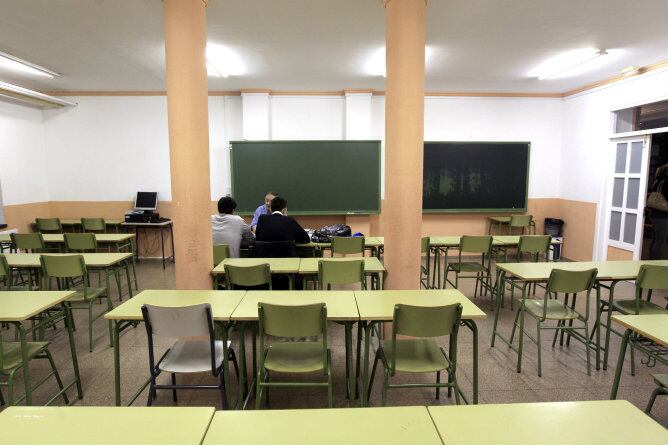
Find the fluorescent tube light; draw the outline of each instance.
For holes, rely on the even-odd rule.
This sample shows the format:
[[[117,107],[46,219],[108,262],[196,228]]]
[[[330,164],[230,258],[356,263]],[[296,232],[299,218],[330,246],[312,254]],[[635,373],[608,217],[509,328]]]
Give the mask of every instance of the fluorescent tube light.
[[[56,72],[19,58],[7,53],[0,51],[0,67],[9,69],[20,72],[37,75],[46,76],[51,78],[60,76],[60,74]]]
[[[78,105],[76,103],[68,101],[25,88],[12,84],[0,81],[0,96],[12,100],[19,101],[46,108],[55,108],[69,106],[73,107]]]
[[[219,44],[208,43],[206,49],[206,63],[208,76],[213,77],[226,77],[243,74],[245,70],[244,64],[238,54],[229,48]]]
[[[369,57],[366,62],[364,66],[364,71],[369,75],[386,77],[386,56],[385,47],[381,47],[374,51]],[[425,46],[425,65],[428,62],[433,52],[432,48],[428,46]]]
[[[535,77],[541,80],[551,79],[572,76],[594,69],[604,63],[609,61],[611,57],[602,57],[610,55],[610,51],[591,48],[584,48],[575,50],[567,51],[547,60],[532,70],[529,74],[530,77]]]

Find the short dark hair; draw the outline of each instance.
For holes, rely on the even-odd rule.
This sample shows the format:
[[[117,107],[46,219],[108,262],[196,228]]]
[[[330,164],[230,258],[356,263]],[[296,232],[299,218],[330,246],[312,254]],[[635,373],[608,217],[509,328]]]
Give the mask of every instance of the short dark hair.
[[[279,196],[277,192],[273,191],[268,191],[265,195],[265,196],[270,195],[275,196],[273,197],[277,197]]]
[[[282,197],[277,196],[271,200],[270,208],[272,212],[281,211],[286,208],[287,208],[287,203],[288,203],[286,199]]]
[[[228,196],[223,196],[218,202],[218,212],[222,214],[232,214],[235,209],[236,209],[237,205],[236,201],[232,197]]]

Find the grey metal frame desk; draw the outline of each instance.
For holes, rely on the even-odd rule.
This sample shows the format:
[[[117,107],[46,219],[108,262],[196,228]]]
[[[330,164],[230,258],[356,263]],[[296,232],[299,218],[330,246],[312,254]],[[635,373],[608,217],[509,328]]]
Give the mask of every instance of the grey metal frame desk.
[[[139,262],[139,228],[150,229],[159,229],[160,233],[162,258],[162,265],[165,270],[165,261],[170,259],[175,263],[174,245],[173,222],[170,220],[153,223],[129,222],[124,222],[120,224],[121,226],[134,228],[136,237],[135,240],[136,246],[136,258]],[[166,229],[170,232],[171,246],[171,255],[165,257],[165,246],[164,233]]]

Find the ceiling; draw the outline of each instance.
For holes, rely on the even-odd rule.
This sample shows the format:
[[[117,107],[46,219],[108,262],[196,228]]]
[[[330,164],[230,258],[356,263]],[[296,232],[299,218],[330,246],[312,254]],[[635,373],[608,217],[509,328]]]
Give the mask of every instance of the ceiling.
[[[427,43],[432,52],[426,71],[426,91],[555,93],[562,92],[617,75],[619,70],[630,65],[643,66],[668,59],[668,2],[663,0],[506,0],[430,0],[427,9]],[[243,88],[269,88],[277,90],[324,91],[360,88],[384,89],[384,78],[365,74],[363,67],[368,57],[384,45],[385,12],[379,0],[209,0],[207,15],[209,41],[225,45],[237,51],[246,66],[246,74],[226,78],[209,78],[209,90],[237,90]],[[62,73],[62,77],[52,79],[0,69],[0,80],[46,91],[164,91],[164,50],[161,0],[0,0],[0,50]],[[546,59],[563,51],[584,47],[621,50],[618,56],[609,56],[608,63],[592,71],[572,77],[539,81],[528,76],[529,71]]]

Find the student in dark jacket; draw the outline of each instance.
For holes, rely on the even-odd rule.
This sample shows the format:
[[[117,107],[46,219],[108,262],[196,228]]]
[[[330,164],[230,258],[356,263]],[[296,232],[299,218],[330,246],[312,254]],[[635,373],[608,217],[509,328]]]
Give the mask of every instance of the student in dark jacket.
[[[278,196],[272,199],[270,207],[271,214],[259,216],[256,232],[256,249],[255,256],[268,258],[275,257],[296,257],[295,244],[304,244],[310,242],[310,238],[306,232],[295,219],[287,216],[287,199]]]
[[[668,212],[664,212],[656,209],[651,209],[651,216],[653,227],[653,239],[650,248],[650,259],[662,259],[662,251],[664,243],[668,240]],[[651,191],[662,193],[665,198],[668,199],[668,164],[659,167],[656,171],[655,178]]]

